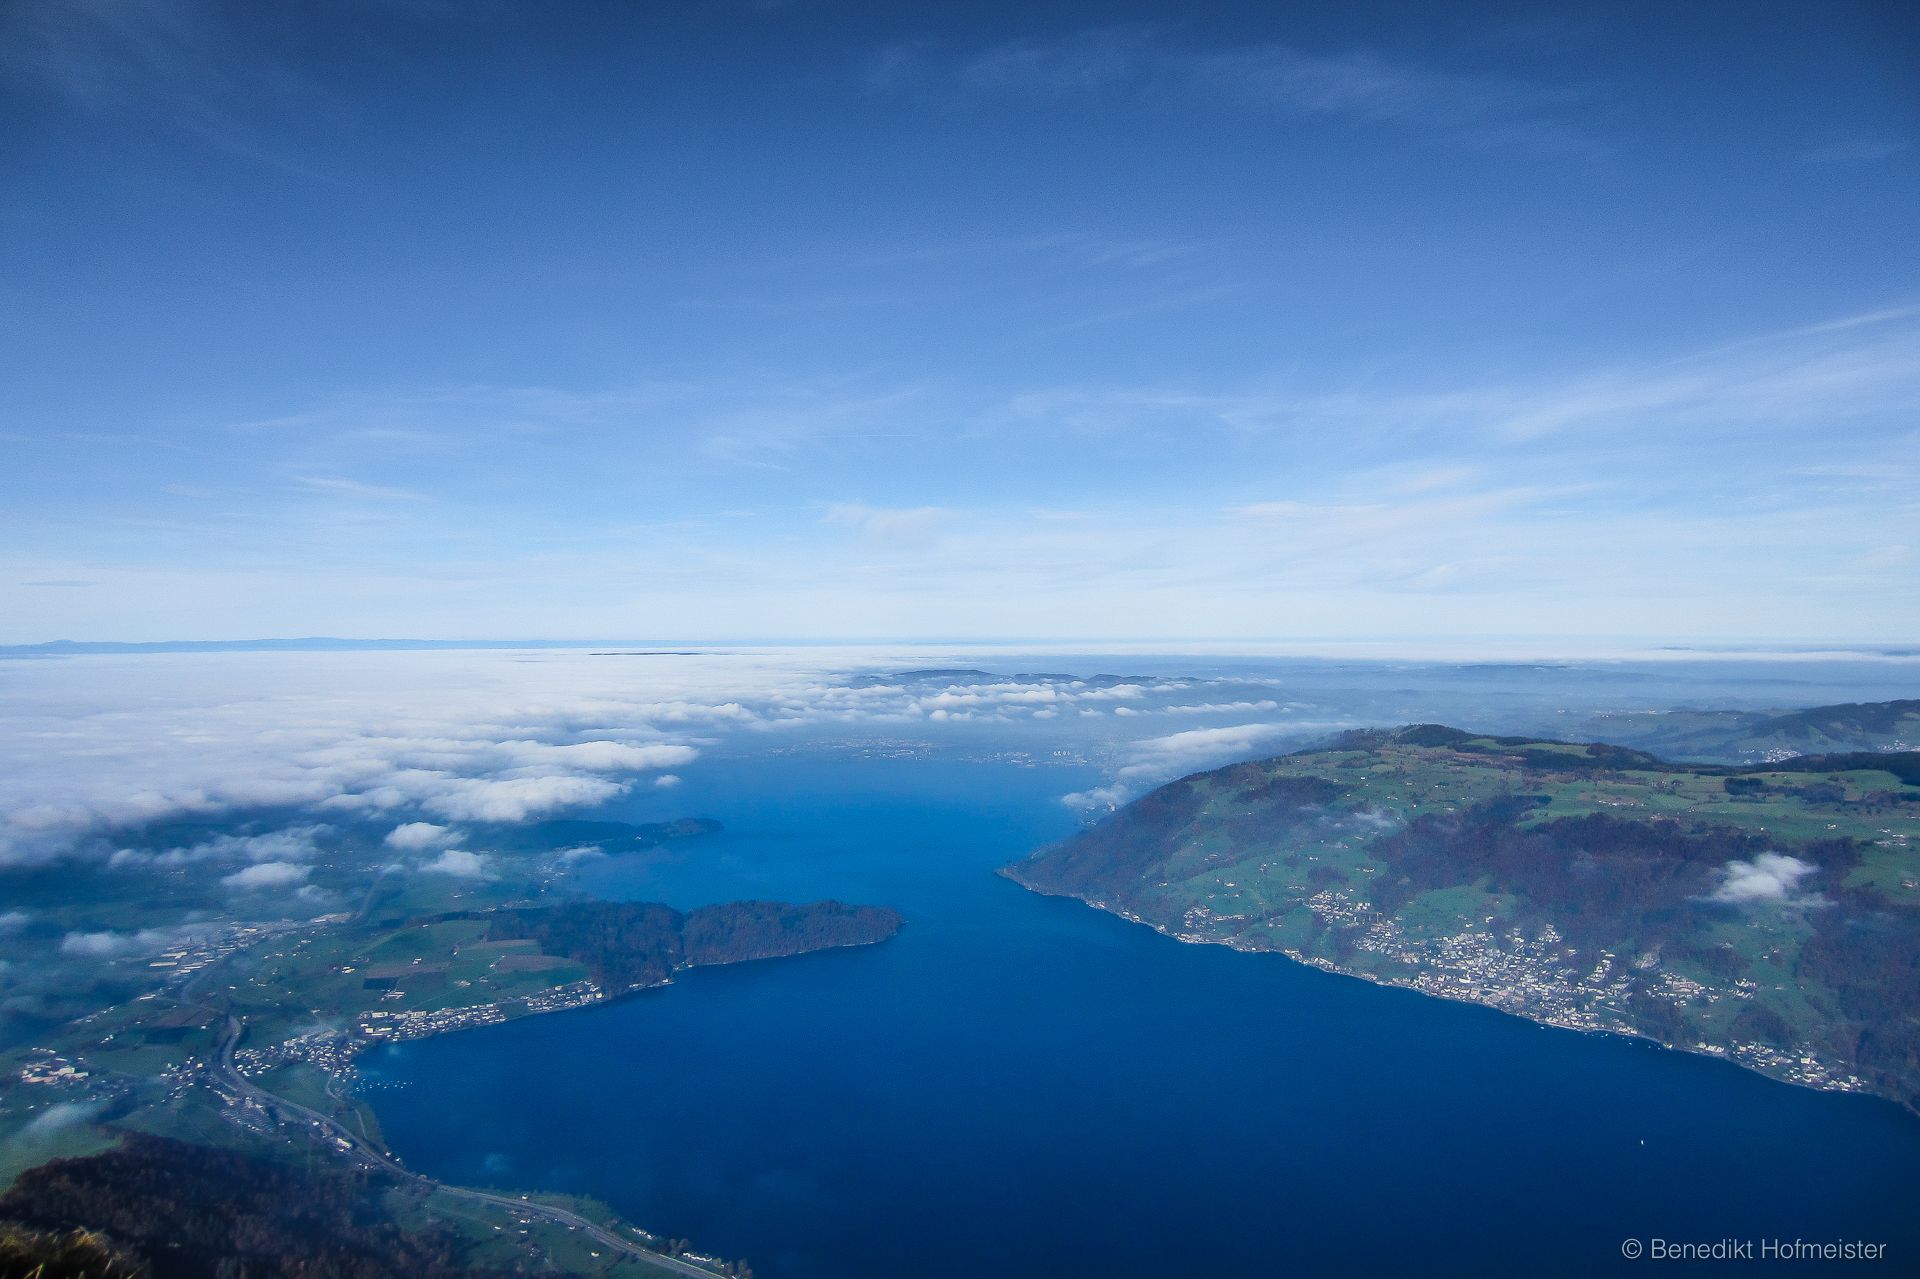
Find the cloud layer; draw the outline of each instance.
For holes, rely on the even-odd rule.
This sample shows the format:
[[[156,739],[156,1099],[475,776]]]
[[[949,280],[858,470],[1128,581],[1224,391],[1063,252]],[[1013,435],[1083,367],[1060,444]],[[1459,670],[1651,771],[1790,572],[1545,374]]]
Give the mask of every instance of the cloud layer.
[[[647,775],[693,763],[699,749],[667,734],[702,720],[704,707],[665,689],[648,696],[622,687],[621,672],[580,655],[534,668],[494,655],[266,655],[248,654],[9,664],[1,691],[0,863],[39,860],[113,839],[114,833],[168,818],[288,808],[316,814],[399,818],[393,845],[415,851],[443,841],[433,820],[515,822],[612,799]],[[121,864],[255,863],[230,880],[236,888],[263,886],[261,866],[295,867],[312,860],[327,828],[308,822],[261,835],[223,835],[173,849],[102,848]]]
[[[731,734],[914,728],[959,733],[1017,724],[1052,725],[1055,735],[1116,756],[1117,784],[1130,788],[1313,730],[1263,684],[1241,680],[1005,675],[936,670],[888,674],[927,661],[927,653],[878,650],[775,650],[666,656],[563,651],[168,654],[92,657],[0,665],[0,863],[25,863],[81,852],[131,867],[227,863],[226,883],[237,892],[294,886],[327,847],[330,821],[390,819],[387,847],[443,874],[483,873],[460,848],[463,824],[519,822],[605,803],[638,784],[671,787],[708,744]],[[301,815],[281,828],[155,848],[118,838],[147,822],[288,809]],[[1167,733],[1165,721],[1202,723],[1254,710],[1266,720]]]

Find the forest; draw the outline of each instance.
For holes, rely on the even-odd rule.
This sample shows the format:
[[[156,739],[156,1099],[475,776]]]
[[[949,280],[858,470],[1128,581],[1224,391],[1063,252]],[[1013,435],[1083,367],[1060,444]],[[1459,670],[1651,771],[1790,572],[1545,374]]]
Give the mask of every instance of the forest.
[[[463,1243],[447,1231],[406,1231],[394,1223],[380,1200],[393,1186],[371,1174],[326,1161],[301,1171],[243,1152],[129,1132],[119,1147],[101,1154],[53,1161],[22,1174],[0,1202],[0,1274],[115,1279],[487,1279],[496,1272],[474,1270],[463,1264]]]
[[[706,906],[684,913],[658,903],[597,901],[577,901],[551,906],[503,909],[487,914],[489,940],[534,940],[543,953],[579,961],[606,990],[617,991],[661,984],[680,968],[777,957],[886,940],[899,930],[903,919],[891,909],[829,901],[801,904],[765,901],[745,901]]]

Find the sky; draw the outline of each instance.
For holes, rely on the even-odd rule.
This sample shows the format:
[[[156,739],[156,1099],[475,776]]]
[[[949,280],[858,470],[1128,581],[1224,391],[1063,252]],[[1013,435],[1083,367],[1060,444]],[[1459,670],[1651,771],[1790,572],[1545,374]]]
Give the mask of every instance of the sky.
[[[1902,644],[1920,625],[1920,15],[1910,4],[1002,4],[357,0],[11,0],[0,8],[0,642],[301,636],[739,640],[1044,638],[1837,640]]]

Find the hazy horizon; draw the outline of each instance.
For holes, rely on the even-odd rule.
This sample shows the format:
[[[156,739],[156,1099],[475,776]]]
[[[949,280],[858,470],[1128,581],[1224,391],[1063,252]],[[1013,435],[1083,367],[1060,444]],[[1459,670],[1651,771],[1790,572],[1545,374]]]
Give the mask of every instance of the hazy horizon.
[[[686,656],[813,651],[827,653],[947,653],[988,659],[996,656],[1153,657],[1262,657],[1365,661],[1520,663],[1547,661],[1586,662],[1672,660],[1855,660],[1899,663],[1920,660],[1920,650],[1905,642],[1834,638],[1762,638],[1740,641],[1658,636],[1406,637],[1146,637],[1062,636],[909,637],[853,636],[699,638],[673,637],[507,637],[309,636],[136,640],[79,640],[67,638],[23,643],[0,643],[0,657],[73,657],[178,653],[610,650],[606,656]]]

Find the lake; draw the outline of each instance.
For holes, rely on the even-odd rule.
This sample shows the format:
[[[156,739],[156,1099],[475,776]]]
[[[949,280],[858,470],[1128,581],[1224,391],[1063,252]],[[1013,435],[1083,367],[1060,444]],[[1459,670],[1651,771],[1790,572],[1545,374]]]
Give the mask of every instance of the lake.
[[[1184,945],[1076,903],[1029,895],[992,871],[1075,828],[1059,796],[1100,780],[1088,763],[1032,766],[941,751],[866,751],[795,742],[712,751],[674,792],[649,792],[611,811],[638,821],[694,813],[720,818],[727,832],[666,851],[585,862],[580,886],[597,895],[694,904],[745,897],[837,898],[898,906],[909,924],[886,945],[686,973],[671,987],[602,1006],[382,1049],[364,1059],[382,1121],[393,1148],[414,1168],[453,1182],[593,1194],[644,1227],[750,1263],[762,1279],[1393,1272],[1521,1274],[1631,1271],[1622,1240],[1859,1239],[1888,1244],[1894,1270],[1920,1258],[1920,1121],[1877,1099],[1815,1093],[1642,1043],[1563,1031],[1224,948]]]

